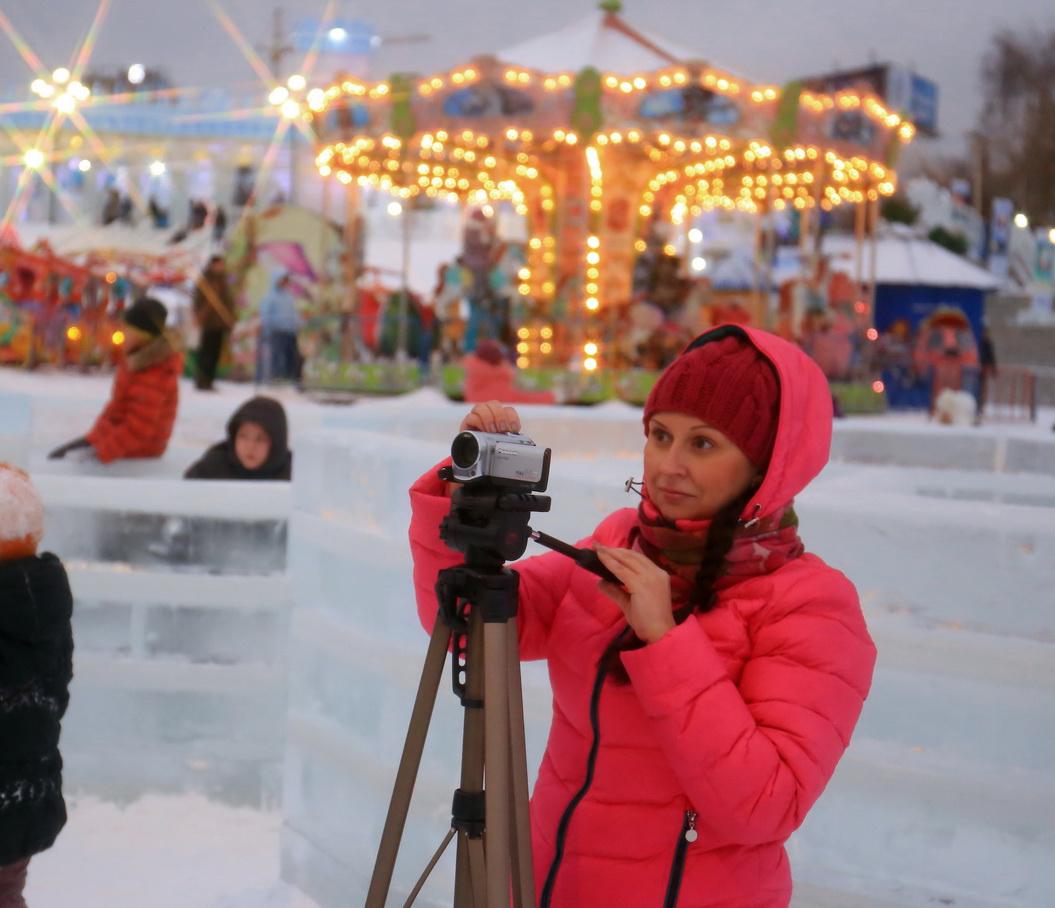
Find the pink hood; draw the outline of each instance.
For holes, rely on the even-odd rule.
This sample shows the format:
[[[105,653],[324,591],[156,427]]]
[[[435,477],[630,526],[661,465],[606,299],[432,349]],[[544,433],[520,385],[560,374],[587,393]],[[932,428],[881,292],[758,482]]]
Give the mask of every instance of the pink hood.
[[[828,380],[814,361],[798,347],[766,331],[739,325],[722,325],[708,331],[702,337],[718,332],[735,331],[745,336],[772,364],[777,374],[781,391],[777,431],[770,461],[763,483],[745,508],[744,517],[764,517],[786,505],[802,491],[821,471],[829,460],[832,429],[833,405]]]

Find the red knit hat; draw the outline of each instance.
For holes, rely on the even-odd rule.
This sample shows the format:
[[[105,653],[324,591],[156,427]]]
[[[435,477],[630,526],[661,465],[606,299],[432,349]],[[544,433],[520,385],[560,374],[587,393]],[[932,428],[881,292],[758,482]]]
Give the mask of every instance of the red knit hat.
[[[695,416],[728,436],[755,466],[766,466],[772,451],[778,421],[780,390],[778,378],[770,362],[742,334],[715,333],[715,338],[691,349],[679,356],[662,374],[650,394],[644,409],[645,434],[652,416],[661,412],[676,412]]]

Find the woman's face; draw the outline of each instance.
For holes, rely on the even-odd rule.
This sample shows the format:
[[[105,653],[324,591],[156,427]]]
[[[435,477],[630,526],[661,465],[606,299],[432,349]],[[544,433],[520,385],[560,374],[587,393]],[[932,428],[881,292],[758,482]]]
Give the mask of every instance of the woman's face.
[[[727,436],[694,416],[671,412],[663,412],[654,415],[650,421],[644,453],[644,476],[650,498],[663,516],[670,520],[683,519],[697,520],[710,519],[762,477],[759,471]]]
[[[237,458],[244,468],[248,470],[257,470],[267,462],[270,453],[271,443],[269,435],[259,424],[247,420],[240,425],[235,437],[235,451]]]

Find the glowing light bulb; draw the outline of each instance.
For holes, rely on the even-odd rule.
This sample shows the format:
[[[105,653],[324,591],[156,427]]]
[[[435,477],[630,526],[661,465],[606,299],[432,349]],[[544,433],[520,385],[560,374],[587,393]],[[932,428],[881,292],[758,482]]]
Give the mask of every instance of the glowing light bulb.
[[[159,160],[154,160],[149,166],[149,171],[152,177],[159,177],[165,174],[167,169],[165,163]]]
[[[348,36],[347,30],[338,26],[330,29],[327,34],[328,40],[334,44],[342,44],[347,40]]]
[[[281,106],[289,97],[289,90],[284,86],[278,86],[273,89],[269,95],[269,102],[274,106]]]
[[[42,167],[45,161],[45,156],[43,152],[36,148],[30,148],[23,154],[23,163],[27,169],[36,171]]]
[[[707,269],[707,260],[703,257],[697,257],[692,260],[692,268],[694,271],[701,272]]]
[[[119,346],[123,344],[126,338],[124,332],[117,330],[113,332],[111,339],[114,346]]]
[[[65,92],[58,96],[54,102],[54,107],[60,112],[67,115],[71,114],[76,109],[76,100],[69,92]]]
[[[52,81],[57,84],[64,85],[70,80],[71,74],[69,70],[63,67],[61,67],[54,70],[52,74]]]
[[[592,357],[597,355],[598,351],[598,345],[594,342],[590,341],[585,344],[583,350],[587,355]]]
[[[75,342],[80,340],[82,336],[81,330],[78,326],[74,325],[67,328],[66,335],[69,340]]]
[[[78,164],[78,168],[80,172],[85,173],[89,172],[92,168],[92,164],[90,160],[86,159],[81,159]]]
[[[596,359],[592,357],[589,357],[584,360],[583,365],[584,369],[590,372],[595,371],[598,367],[598,363]]]
[[[687,235],[691,243],[700,243],[703,238],[703,232],[698,228],[692,228]]]
[[[281,111],[284,118],[288,120],[293,120],[298,118],[301,114],[302,109],[299,103],[292,99],[288,99],[282,104]]]
[[[1029,225],[1029,220],[1027,214],[1019,212],[1021,213],[1016,214],[1014,218],[1014,225],[1020,229],[1028,229]]]
[[[307,82],[306,78],[300,74],[292,74],[287,81],[287,85],[290,91],[294,92],[298,92],[302,91],[306,88]]]
[[[146,72],[145,68],[143,64],[135,63],[130,66],[127,72],[127,78],[130,84],[139,85],[145,80]]]
[[[397,217],[402,214],[403,208],[400,202],[396,201],[391,201],[388,205],[386,210],[389,215],[393,217]]]

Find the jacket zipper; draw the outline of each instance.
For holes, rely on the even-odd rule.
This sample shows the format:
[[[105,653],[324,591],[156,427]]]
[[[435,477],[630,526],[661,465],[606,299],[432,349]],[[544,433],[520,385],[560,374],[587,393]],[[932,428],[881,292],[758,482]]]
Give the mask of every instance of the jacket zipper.
[[[607,673],[607,663],[603,659],[597,673],[591,695],[589,714],[593,737],[588,759],[584,783],[571,800],[562,814],[557,830],[555,854],[544,884],[538,908],[549,908],[557,875],[563,856],[569,825],[575,810],[587,793],[592,784],[600,741],[599,714],[599,704],[604,680]]]
[[[689,845],[696,841],[698,834],[695,828],[697,813],[690,809],[685,812],[683,823],[680,831],[675,850],[665,898],[663,904],[663,908],[676,908],[682,881],[683,871]]]

